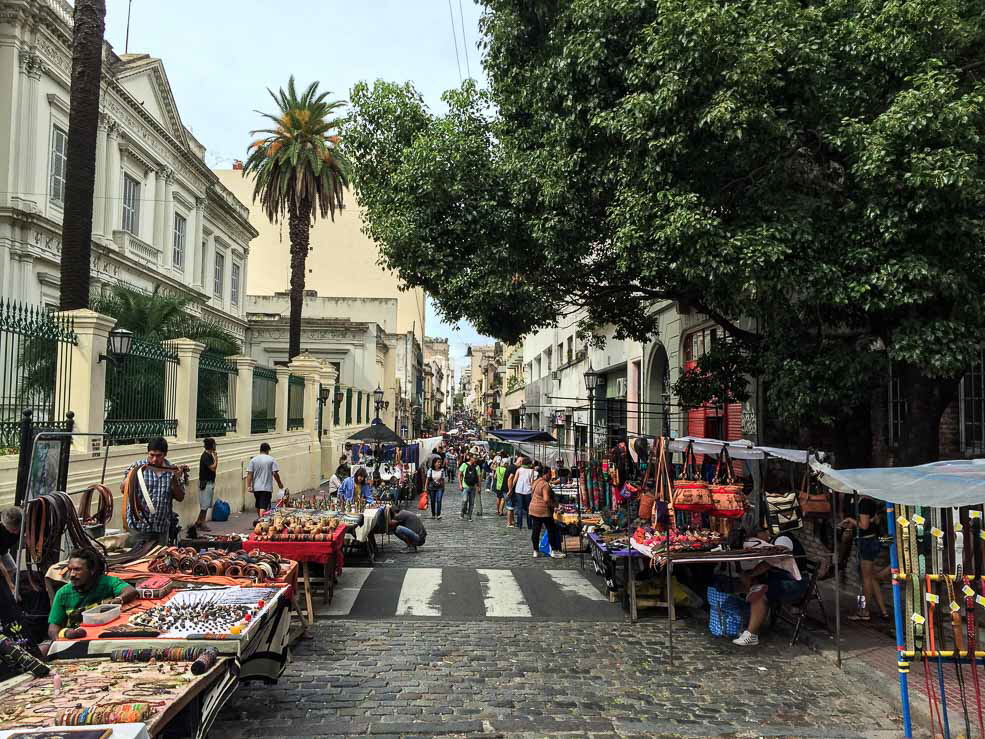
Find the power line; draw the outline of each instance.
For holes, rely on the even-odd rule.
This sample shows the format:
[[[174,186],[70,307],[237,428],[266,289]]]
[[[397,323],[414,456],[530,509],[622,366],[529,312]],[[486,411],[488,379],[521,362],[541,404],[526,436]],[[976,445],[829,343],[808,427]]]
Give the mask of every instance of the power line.
[[[467,71],[469,79],[472,79],[470,68],[468,49],[468,45],[466,41],[466,37],[464,25],[464,17],[462,7],[462,0],[459,0],[460,16],[463,49],[466,61]]]
[[[457,39],[454,21],[453,9],[451,0],[448,0],[448,3],[452,29],[456,60],[461,85],[462,81],[463,83]]]

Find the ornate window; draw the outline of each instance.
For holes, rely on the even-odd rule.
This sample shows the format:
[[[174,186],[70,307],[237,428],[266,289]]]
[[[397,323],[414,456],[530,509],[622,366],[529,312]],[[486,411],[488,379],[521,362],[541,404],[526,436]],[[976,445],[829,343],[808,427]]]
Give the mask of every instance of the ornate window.
[[[67,133],[55,125],[52,134],[50,176],[50,196],[52,201],[60,205],[64,203],[65,193],[66,169],[67,159]]]

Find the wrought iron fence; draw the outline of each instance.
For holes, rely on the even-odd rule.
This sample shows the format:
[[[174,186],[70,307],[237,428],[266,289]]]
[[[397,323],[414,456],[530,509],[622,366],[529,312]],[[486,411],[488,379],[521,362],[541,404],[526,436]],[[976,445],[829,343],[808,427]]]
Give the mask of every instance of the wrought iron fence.
[[[106,379],[106,416],[104,430],[114,444],[143,443],[155,436],[174,436],[177,432],[176,395],[178,355],[155,343],[135,338],[129,354],[125,358],[108,364]]]
[[[277,376],[275,370],[261,366],[256,366],[253,370],[252,397],[253,397],[252,408],[251,433],[255,434],[268,432],[274,429],[276,425],[276,396]]]
[[[287,431],[303,429],[304,425],[303,408],[304,410],[304,393],[305,381],[303,377],[289,375],[287,422]]]
[[[235,379],[238,374],[237,366],[218,353],[204,352],[199,358],[196,437],[221,436],[237,430],[237,419],[235,415]]]
[[[71,318],[52,314],[42,307],[26,306],[10,300],[0,300],[0,454],[5,449],[13,449],[19,446],[19,430],[23,411],[30,410],[35,425],[41,428],[67,430],[65,419],[70,407],[70,388],[72,347],[78,343]]]

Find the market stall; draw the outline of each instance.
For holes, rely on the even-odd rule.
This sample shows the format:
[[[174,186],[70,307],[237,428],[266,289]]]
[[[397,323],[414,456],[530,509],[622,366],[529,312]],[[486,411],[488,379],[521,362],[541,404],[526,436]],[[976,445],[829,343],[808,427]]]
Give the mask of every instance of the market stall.
[[[897,661],[905,737],[913,737],[909,677],[913,661],[922,662],[924,691],[927,697],[933,733],[947,735],[962,728],[965,736],[971,736],[973,723],[983,735],[983,712],[981,699],[979,665],[985,654],[978,643],[979,625],[976,607],[985,603],[985,550],[982,502],[985,498],[985,460],[950,460],[914,467],[837,470],[815,458],[810,464],[827,487],[843,493],[855,492],[885,502],[889,527]],[[958,689],[945,691],[945,659],[958,678]]]

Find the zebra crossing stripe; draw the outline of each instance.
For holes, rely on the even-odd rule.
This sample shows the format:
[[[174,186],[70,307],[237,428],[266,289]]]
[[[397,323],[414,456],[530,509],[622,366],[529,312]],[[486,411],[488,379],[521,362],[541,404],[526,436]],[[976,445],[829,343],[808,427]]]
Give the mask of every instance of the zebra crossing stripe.
[[[524,598],[517,581],[511,571],[499,569],[477,569],[487,617],[507,617],[514,618],[531,617],[531,612]]]
[[[412,568],[407,570],[400,593],[397,605],[396,615],[417,616],[441,616],[441,606],[436,601],[441,587],[442,573],[441,568]]]
[[[572,570],[545,570],[545,574],[558,585],[562,592],[598,601],[604,601],[608,600],[580,573]]]
[[[344,616],[349,614],[365,582],[374,570],[370,568],[354,568],[344,570],[339,582],[335,589],[330,606],[319,609],[318,614],[328,616]]]

